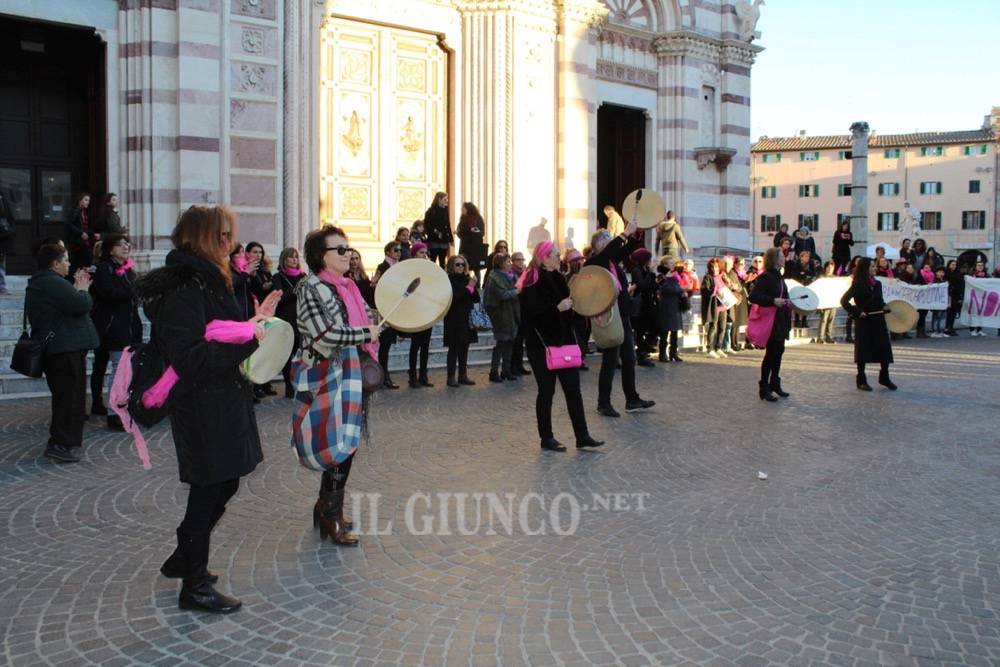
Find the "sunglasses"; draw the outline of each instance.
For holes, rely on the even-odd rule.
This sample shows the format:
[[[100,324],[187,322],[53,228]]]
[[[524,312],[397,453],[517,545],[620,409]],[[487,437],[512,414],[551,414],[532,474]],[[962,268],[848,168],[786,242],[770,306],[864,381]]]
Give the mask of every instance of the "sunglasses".
[[[338,255],[343,256],[350,252],[354,252],[354,249],[348,246],[338,246],[334,247],[326,247],[325,249],[327,252],[332,251],[337,251]]]
[[[455,262],[454,265],[455,268],[462,268],[466,267],[466,264],[461,262]]]

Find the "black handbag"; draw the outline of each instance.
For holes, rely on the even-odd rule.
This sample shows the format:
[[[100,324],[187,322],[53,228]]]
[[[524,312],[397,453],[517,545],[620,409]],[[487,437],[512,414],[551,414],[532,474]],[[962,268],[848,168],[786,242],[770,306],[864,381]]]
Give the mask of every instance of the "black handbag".
[[[50,340],[54,337],[54,333],[50,332],[41,340],[34,340],[29,333],[26,312],[23,317],[23,328],[22,333],[14,348],[10,364],[10,368],[19,374],[34,378],[41,378],[43,374],[43,366],[45,351]]]

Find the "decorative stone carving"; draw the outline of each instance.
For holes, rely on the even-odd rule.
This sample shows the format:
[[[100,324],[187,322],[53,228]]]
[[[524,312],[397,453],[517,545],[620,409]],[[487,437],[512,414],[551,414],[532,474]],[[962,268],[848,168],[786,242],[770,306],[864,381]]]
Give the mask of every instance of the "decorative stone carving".
[[[609,9],[609,20],[615,23],[635,27],[646,30],[654,30],[653,16],[649,5],[641,0],[604,0]]]
[[[720,79],[720,74],[719,67],[713,63],[705,63],[702,67],[702,84],[716,87],[719,85]]]
[[[259,29],[243,27],[241,34],[241,43],[244,53],[256,55],[263,53],[264,43],[264,31]]]
[[[718,172],[724,172],[737,152],[735,149],[723,147],[697,147],[694,151],[699,170],[704,169],[710,164],[714,164]]]
[[[596,64],[597,78],[654,89],[658,88],[658,71],[618,64],[605,60],[598,60]]]
[[[252,14],[263,15],[263,6],[261,0],[241,0],[241,9],[243,14]]]
[[[738,0],[735,5],[735,10],[739,26],[740,39],[748,43],[761,37],[761,33],[755,29],[760,16],[760,6],[765,4],[764,0],[754,0],[753,5],[747,0]]]
[[[722,55],[722,42],[697,33],[686,31],[678,31],[657,36],[653,40],[653,47],[658,56],[688,56],[718,63]]]
[[[262,92],[264,87],[265,75],[265,67],[258,65],[253,65],[244,63],[239,65],[239,84],[240,90],[248,92]]]

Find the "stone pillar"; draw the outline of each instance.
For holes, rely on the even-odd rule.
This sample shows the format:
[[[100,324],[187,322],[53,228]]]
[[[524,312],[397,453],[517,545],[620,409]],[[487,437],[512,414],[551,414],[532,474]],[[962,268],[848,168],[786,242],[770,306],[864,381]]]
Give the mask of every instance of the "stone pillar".
[[[599,32],[607,19],[608,10],[603,4],[589,0],[563,0],[560,7],[558,51],[557,157],[557,210],[553,236],[563,247],[569,238],[577,249],[589,245],[590,233],[596,229],[597,121],[596,74]]]
[[[861,255],[869,240],[868,217],[868,146],[869,126],[867,122],[860,121],[853,123],[850,127],[852,138],[852,186],[851,229],[855,242],[861,245]]]

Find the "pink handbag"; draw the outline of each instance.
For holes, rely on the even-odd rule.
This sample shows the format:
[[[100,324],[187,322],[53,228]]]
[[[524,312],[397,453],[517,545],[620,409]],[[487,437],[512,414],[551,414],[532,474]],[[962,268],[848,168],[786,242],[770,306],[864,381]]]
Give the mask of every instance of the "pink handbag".
[[[578,368],[582,366],[582,356],[580,347],[575,344],[553,347],[545,346],[546,360],[546,365],[548,369],[554,371],[564,369]]]
[[[748,341],[756,347],[763,348],[767,346],[774,324],[777,307],[773,306],[761,306],[757,304],[752,304],[746,328],[746,337]]]

